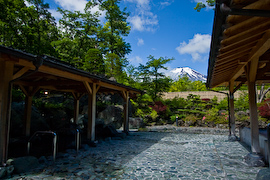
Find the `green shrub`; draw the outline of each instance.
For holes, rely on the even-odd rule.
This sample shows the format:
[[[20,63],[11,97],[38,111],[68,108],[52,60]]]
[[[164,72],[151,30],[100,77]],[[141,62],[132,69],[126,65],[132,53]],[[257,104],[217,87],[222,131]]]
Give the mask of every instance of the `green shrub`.
[[[189,114],[191,115],[187,115],[184,119],[185,123],[189,122],[190,123],[189,126],[192,125],[193,125],[199,120],[198,117],[193,114]]]
[[[249,121],[250,119],[251,118],[247,115],[241,114],[235,114],[235,120],[238,121]]]
[[[243,91],[240,96],[235,102],[234,100],[235,106],[235,111],[245,111],[249,109],[249,100],[248,93],[244,91]]]
[[[154,110],[153,109],[150,115],[153,121],[156,121],[158,116],[158,113]]]
[[[224,98],[224,99],[220,101],[217,105],[217,108],[220,110],[228,110],[228,98]]]
[[[24,100],[25,98],[25,96],[23,92],[19,89],[14,89],[13,87],[12,92],[12,102],[20,102]]]
[[[209,110],[205,113],[207,114],[202,118],[203,122],[210,123],[208,122],[213,122],[215,124],[227,124],[228,122],[228,114],[227,110],[226,112],[221,112],[220,114],[219,109],[215,108],[213,108]]]

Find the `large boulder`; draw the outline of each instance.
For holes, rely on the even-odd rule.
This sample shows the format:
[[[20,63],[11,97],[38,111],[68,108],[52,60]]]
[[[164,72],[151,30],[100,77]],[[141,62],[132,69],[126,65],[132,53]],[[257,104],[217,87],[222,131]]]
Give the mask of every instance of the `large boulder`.
[[[8,166],[2,167],[0,165],[0,179],[7,177],[5,176],[10,176],[13,172],[14,171],[14,167],[12,165]]]
[[[139,117],[134,117],[136,118],[129,117],[129,128],[132,129],[137,129],[141,127],[142,127],[143,123],[143,119]]]
[[[269,180],[270,178],[270,169],[268,168],[266,169],[261,169],[258,173],[256,179],[257,180]]]
[[[25,106],[24,102],[13,102],[11,108],[11,121],[10,136],[13,137],[21,136],[23,131],[24,111],[24,106]],[[45,130],[49,130],[49,127],[46,121],[42,116],[38,109],[33,106],[32,105],[31,122],[31,131],[32,133],[38,131]]]
[[[14,172],[19,174],[20,173],[28,172],[29,171],[33,169],[38,167],[40,165],[38,159],[36,157],[30,156],[24,156],[26,157],[21,157],[13,159],[9,159],[7,162],[7,163],[9,166],[13,166],[14,168]]]
[[[97,118],[98,120],[102,119],[104,124],[107,125],[111,125],[118,129],[122,126],[123,122],[123,116],[122,118],[123,110],[123,106],[119,105],[110,105],[103,111],[99,113],[98,114]]]

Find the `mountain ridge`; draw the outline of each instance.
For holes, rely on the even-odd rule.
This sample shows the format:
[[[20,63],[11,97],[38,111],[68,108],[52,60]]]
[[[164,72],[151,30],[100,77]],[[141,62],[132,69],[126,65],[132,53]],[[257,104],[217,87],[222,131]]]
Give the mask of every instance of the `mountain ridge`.
[[[179,67],[174,69],[170,71],[169,70],[168,76],[169,76],[175,81],[177,81],[179,79],[179,75],[181,77],[186,76],[192,81],[199,81],[206,82],[207,76],[202,74],[195,70],[189,67]]]

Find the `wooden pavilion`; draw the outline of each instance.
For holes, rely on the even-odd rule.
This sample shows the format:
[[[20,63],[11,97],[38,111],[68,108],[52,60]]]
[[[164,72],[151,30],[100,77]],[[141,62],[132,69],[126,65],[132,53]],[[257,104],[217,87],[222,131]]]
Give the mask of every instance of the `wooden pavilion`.
[[[209,59],[207,87],[212,88],[221,85],[225,85],[229,87],[230,97],[230,109],[231,113],[230,120],[230,127],[231,125],[230,135],[235,136],[234,100],[233,93],[237,91],[242,84],[246,83],[249,91],[249,101],[251,125],[251,148],[253,154],[260,154],[259,135],[258,120],[256,98],[256,84],[265,83],[270,83],[270,0],[216,0],[215,15],[212,35],[211,48]]]
[[[25,136],[30,136],[31,112],[32,99],[35,93],[41,90],[52,90],[71,93],[74,98],[74,119],[76,124],[78,119],[79,109],[79,102],[81,96],[88,93],[88,125],[87,138],[91,141],[95,140],[96,96],[97,93],[120,93],[125,100],[124,107],[124,132],[129,132],[128,121],[128,105],[129,99],[142,92],[136,89],[89,73],[81,70],[79,70],[70,65],[51,57],[45,56],[38,56],[2,46],[0,46],[0,159],[1,165],[4,165],[7,159],[9,139],[10,113],[11,113],[11,94],[12,86],[15,85],[19,86],[26,96],[25,101],[25,109],[24,130]]]

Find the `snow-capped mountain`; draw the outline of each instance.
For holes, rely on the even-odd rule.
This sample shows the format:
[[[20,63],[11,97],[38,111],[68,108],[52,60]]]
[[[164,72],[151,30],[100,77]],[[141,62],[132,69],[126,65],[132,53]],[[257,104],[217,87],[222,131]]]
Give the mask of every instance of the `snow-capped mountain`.
[[[176,68],[170,71],[167,75],[168,76],[169,76],[174,80],[178,80],[179,76],[182,77],[185,75],[192,81],[196,81],[198,80],[204,82],[206,82],[207,76],[204,75],[188,67],[179,67],[177,68]]]

